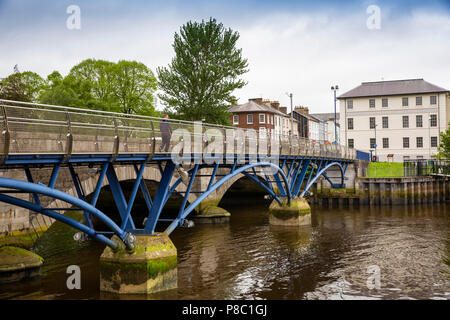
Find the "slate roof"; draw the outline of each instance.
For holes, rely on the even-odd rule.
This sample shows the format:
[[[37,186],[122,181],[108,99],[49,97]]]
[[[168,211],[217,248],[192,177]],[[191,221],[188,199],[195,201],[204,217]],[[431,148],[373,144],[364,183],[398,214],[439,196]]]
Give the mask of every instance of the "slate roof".
[[[450,91],[430,83],[422,79],[408,79],[406,80],[383,81],[375,82],[364,82],[359,86],[339,96],[338,99],[350,98],[382,96],[401,95],[414,94],[437,93],[448,92]]]
[[[327,121],[331,119],[335,120],[334,119],[334,112],[332,113],[320,113],[312,114],[310,115],[314,116],[319,119],[323,121]],[[336,119],[339,120],[340,118],[340,114],[338,111],[336,114]]]
[[[286,117],[288,116],[284,113],[268,105],[263,103],[259,104],[253,101],[250,101],[244,104],[232,106],[229,110],[229,112],[233,113],[237,113],[262,112],[266,112],[275,114]]]

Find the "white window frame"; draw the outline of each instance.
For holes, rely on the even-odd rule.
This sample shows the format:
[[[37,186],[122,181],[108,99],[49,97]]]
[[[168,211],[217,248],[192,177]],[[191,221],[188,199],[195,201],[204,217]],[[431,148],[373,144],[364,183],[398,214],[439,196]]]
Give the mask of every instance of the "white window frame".
[[[247,114],[247,124],[253,124],[253,114]],[[249,117],[251,117],[251,121],[249,121]]]
[[[238,125],[239,123],[239,115],[233,115],[233,124]],[[237,121],[234,120],[237,118]]]
[[[260,124],[264,124],[266,123],[265,119],[266,121],[266,115],[264,114],[258,114],[258,119]],[[261,121],[261,116],[263,116],[263,121]]]

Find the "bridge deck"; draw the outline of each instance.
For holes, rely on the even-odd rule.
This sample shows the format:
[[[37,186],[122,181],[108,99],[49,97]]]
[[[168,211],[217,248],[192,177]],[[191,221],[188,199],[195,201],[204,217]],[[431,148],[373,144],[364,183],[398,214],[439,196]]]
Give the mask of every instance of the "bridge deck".
[[[285,156],[307,156],[354,160],[358,158],[356,150],[337,145],[291,136],[286,136],[247,129],[178,120],[169,120],[172,133],[169,149],[161,150],[164,134],[161,130],[162,119],[158,118],[65,107],[0,100],[0,120],[2,128],[2,134],[0,138],[0,157],[40,155],[64,155],[68,156],[85,155],[140,155],[152,158],[156,155],[170,154],[177,145],[183,143],[183,152],[195,154],[206,153],[209,145],[215,144],[214,154],[228,155],[238,154],[267,154]]]

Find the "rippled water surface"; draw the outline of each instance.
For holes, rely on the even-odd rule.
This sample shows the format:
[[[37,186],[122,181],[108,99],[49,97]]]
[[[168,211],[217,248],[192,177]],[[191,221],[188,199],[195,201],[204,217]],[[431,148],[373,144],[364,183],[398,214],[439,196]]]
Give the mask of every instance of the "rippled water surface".
[[[431,206],[333,209],[313,208],[312,226],[296,228],[275,227],[268,224],[267,206],[228,206],[232,216],[231,223],[223,225],[197,225],[193,228],[176,230],[171,237],[178,250],[178,289],[145,297],[135,296],[126,298],[175,299],[415,299],[450,299],[450,269],[449,265],[450,237],[450,209],[449,205]],[[119,298],[99,292],[99,280],[98,261],[104,246],[94,241],[78,244],[72,241],[72,229],[65,227],[53,231],[39,240],[35,250],[45,258],[42,278],[25,282],[0,286],[0,299],[84,299]],[[69,291],[66,287],[66,267],[72,264],[80,265],[82,275],[82,289]],[[375,280],[379,269],[379,283]]]

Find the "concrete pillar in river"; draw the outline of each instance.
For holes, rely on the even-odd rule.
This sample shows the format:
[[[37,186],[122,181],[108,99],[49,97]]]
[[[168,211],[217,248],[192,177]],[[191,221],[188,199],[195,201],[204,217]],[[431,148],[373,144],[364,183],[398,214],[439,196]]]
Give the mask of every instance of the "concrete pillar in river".
[[[118,294],[148,294],[177,288],[177,250],[166,233],[155,235],[135,235],[136,239],[134,252],[129,252],[123,243],[117,236],[113,236],[112,240],[120,244],[118,250],[113,250],[109,247],[106,247],[100,258],[100,290]]]
[[[269,208],[269,223],[273,225],[294,226],[307,225],[311,224],[311,209],[307,201],[302,196],[296,199],[292,199],[289,205],[287,204],[287,200],[284,198],[281,205],[274,199]]]

